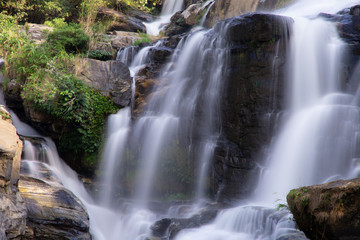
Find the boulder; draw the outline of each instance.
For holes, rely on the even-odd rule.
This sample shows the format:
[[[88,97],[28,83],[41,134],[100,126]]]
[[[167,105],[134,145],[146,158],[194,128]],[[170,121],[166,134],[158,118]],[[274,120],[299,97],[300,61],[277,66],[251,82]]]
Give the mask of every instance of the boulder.
[[[128,67],[124,64],[119,61],[114,60],[106,61],[102,61],[91,59],[81,59],[76,63],[81,70],[80,77],[90,86],[100,91],[101,94],[112,99],[114,103],[120,106],[124,107],[129,105],[131,97],[131,82],[130,73]]]
[[[207,208],[209,209],[204,209],[198,213],[188,218],[168,218],[162,219],[154,223],[150,228],[154,237],[168,239],[174,239],[178,233],[182,230],[190,228],[197,228],[206,224],[208,224],[214,220],[218,213],[218,209],[213,209]]]
[[[114,49],[118,50],[123,47],[126,47],[135,45],[136,42],[141,42],[144,38],[145,37],[144,34],[131,32],[121,31],[113,31],[113,35],[111,35],[111,45]],[[146,39],[149,39],[154,42],[160,39],[160,37],[156,36],[146,35]]]
[[[287,197],[288,204],[291,211],[299,228],[305,233],[307,237],[313,240],[351,240],[360,239],[360,214],[359,210],[360,202],[360,179],[355,179],[351,180],[341,180],[324,184],[300,188],[291,190]]]
[[[25,235],[26,225],[26,221],[27,211],[24,200],[19,192],[8,193],[2,188],[0,191],[0,239],[6,240],[9,239],[20,239]]]
[[[152,60],[152,62],[159,64],[164,64],[168,61],[171,56],[173,52],[174,51],[170,48],[166,47],[152,47],[149,52],[149,56]]]
[[[37,44],[41,44],[45,42],[46,40],[46,32],[50,32],[53,31],[53,28],[46,25],[40,24],[29,23],[28,26],[28,30],[26,30],[26,32],[29,38]]]
[[[22,148],[23,144],[17,135],[15,127],[13,126],[10,118],[10,114],[2,107],[0,109],[0,173],[0,187],[5,189],[10,192],[16,192],[17,183],[19,179],[19,173],[20,169]]]
[[[140,41],[141,39],[141,35],[140,37],[139,33],[135,33],[122,31],[114,31],[114,36],[111,41],[111,46],[116,49],[118,50],[123,47],[131,46],[135,45],[134,44],[137,40]]]
[[[122,31],[135,32],[139,32],[146,33],[146,28],[144,24],[139,19],[129,16],[123,14],[112,9],[106,8],[100,8],[98,12],[98,18],[102,21],[112,21],[112,23],[108,29],[106,30],[111,31]]]
[[[85,208],[77,197],[63,186],[54,184],[52,185],[41,180],[25,176],[21,176],[19,183],[20,194],[21,194],[25,201],[28,214],[25,238],[30,240],[34,239],[51,239],[55,240],[74,239],[91,239],[91,236],[89,232],[89,218],[85,209]]]
[[[199,17],[198,19],[200,8],[201,10],[201,5],[199,4],[191,4],[187,9],[182,12],[182,17],[183,15],[186,24],[192,26],[198,24]]]
[[[19,138],[13,125],[9,114],[3,106],[0,106],[0,182],[0,239],[19,239],[25,234],[26,218],[26,213],[27,215],[25,204],[23,199],[19,193],[17,188],[18,184],[21,158],[22,148],[22,142]]]
[[[188,25],[186,22],[184,17],[181,12],[177,12],[171,17],[171,21],[164,29],[164,34],[167,36],[172,36],[184,33],[190,30],[191,29],[191,25]]]

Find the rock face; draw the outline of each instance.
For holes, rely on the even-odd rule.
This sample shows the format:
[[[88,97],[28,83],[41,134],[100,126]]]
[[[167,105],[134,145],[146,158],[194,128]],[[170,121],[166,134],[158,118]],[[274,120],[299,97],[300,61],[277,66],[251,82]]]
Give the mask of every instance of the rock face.
[[[45,25],[39,24],[33,24],[31,23],[27,25],[29,28],[27,33],[29,38],[35,42],[35,43],[40,44],[46,41],[45,38],[45,31],[49,31],[49,32],[53,31],[53,28]]]
[[[112,22],[111,26],[106,30],[111,31],[120,31],[137,32],[141,32],[146,33],[146,28],[144,24],[139,20],[136,18],[129,16],[123,14],[112,9],[106,8],[101,8],[98,13],[98,17],[103,21],[112,21]]]
[[[293,1],[291,0],[268,0],[264,1],[258,0],[241,0],[243,1],[235,0],[216,0],[214,4],[212,5],[208,14],[206,18],[205,24],[207,27],[211,27],[219,21],[225,19],[239,16],[250,12],[261,11],[269,11],[277,8],[282,7]]]
[[[22,143],[16,133],[16,130],[11,121],[10,115],[2,106],[0,109],[0,119],[1,117],[0,126],[0,166],[1,164],[0,173],[0,187],[5,188],[10,188],[7,190],[15,190],[19,177],[20,165],[21,161]]]
[[[238,16],[246,13],[253,12],[256,10],[259,0],[246,0],[242,1],[234,0],[217,0],[213,5],[210,10],[207,17],[206,22],[206,26],[209,27],[213,26],[215,24],[220,20],[221,20]]]
[[[112,60],[108,61],[101,61],[90,59],[81,59],[77,64],[81,67],[81,76],[89,86],[99,90],[101,94],[112,99],[114,103],[120,106],[124,107],[129,105],[131,97],[131,82],[130,73],[128,67],[124,64],[119,61]]]
[[[16,133],[16,128],[11,124],[10,114],[5,110],[3,106],[0,106],[0,182],[0,239],[19,239],[25,233],[26,219],[26,207],[23,199],[19,193],[17,188],[19,177],[22,147],[22,142]]]
[[[184,17],[181,13],[182,12],[176,12],[171,18],[171,22],[165,27],[164,31],[165,35],[170,36],[181,34],[190,30],[191,28],[191,26],[187,24]]]
[[[291,191],[287,197],[288,204],[300,229],[312,240],[351,240],[360,239],[360,214],[359,210],[360,202],[360,178],[346,181],[342,180],[320,185],[299,188]]]
[[[25,201],[28,214],[27,217],[27,223],[25,239],[52,239],[56,240],[71,239],[91,239],[89,232],[89,218],[82,203],[69,191],[60,185],[51,185],[41,180],[29,177],[22,176],[19,183],[20,192]]]
[[[230,61],[227,67],[228,77],[222,102],[222,130],[223,134],[215,153],[214,172],[214,180],[215,192],[221,191],[221,198],[228,199],[237,198],[252,191],[256,183],[252,180],[257,178],[257,171],[255,162],[261,157],[261,148],[269,144],[271,137],[271,119],[284,108],[281,105],[283,97],[283,85],[285,77],[286,44],[289,37],[292,20],[288,18],[274,15],[253,13],[236,18],[225,20],[228,28],[228,37],[231,45],[230,54]],[[221,23],[219,23],[213,28],[218,31]]]

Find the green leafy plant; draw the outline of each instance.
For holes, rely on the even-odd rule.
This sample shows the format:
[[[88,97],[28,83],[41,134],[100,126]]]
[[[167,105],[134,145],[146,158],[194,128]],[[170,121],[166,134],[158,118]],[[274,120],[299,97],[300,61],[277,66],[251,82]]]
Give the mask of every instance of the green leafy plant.
[[[69,53],[83,53],[87,51],[90,38],[82,29],[80,25],[78,24],[69,24],[56,29],[47,36],[47,41],[48,43],[57,47],[62,47]]]
[[[97,50],[90,50],[88,53],[88,57],[94,59],[98,60],[105,61],[113,59],[113,54],[110,52],[104,50],[100,50],[96,49]]]

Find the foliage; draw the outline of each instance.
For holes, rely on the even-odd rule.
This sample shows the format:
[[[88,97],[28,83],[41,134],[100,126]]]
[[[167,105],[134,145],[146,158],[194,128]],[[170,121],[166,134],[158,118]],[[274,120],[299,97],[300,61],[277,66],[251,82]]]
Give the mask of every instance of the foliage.
[[[0,13],[0,29],[2,29],[2,31],[0,31],[0,52],[3,57],[7,57],[6,56],[7,53],[17,49],[24,45],[28,40],[24,33],[21,32],[19,27],[17,26],[17,22],[15,18],[16,17],[9,16],[3,13]]]
[[[105,61],[113,59],[113,54],[110,52],[104,50],[100,50],[96,49],[98,50],[90,50],[88,53],[88,57],[93,59],[102,60],[100,61]]]
[[[20,22],[25,22],[42,23],[47,20],[50,20],[54,18],[65,18],[72,19],[77,18],[78,14],[79,5],[82,0],[5,0],[0,3],[0,12],[3,12],[9,15],[15,16]]]
[[[87,51],[89,42],[90,39],[88,35],[84,32],[79,24],[75,24],[71,23],[73,24],[67,24],[55,29],[53,32],[49,33],[49,34],[47,38],[47,42],[53,45],[58,48],[62,47],[69,53],[83,53]]]
[[[44,24],[50,27],[59,28],[63,28],[67,26],[67,23],[65,22],[65,18],[54,18],[54,19],[47,21],[46,20]]]
[[[1,12],[6,15],[10,16],[14,16],[17,19],[22,19],[26,17],[27,15],[26,11],[30,9],[29,8],[27,5],[27,0],[5,0],[0,2],[0,12]]]
[[[7,78],[14,79],[22,86],[22,91],[21,95],[25,105],[30,106],[40,111],[45,112],[55,120],[66,123],[70,129],[66,130],[60,140],[60,148],[65,151],[72,152],[79,158],[84,152],[92,160],[94,155],[98,150],[102,141],[102,134],[106,115],[117,112],[117,107],[113,104],[111,100],[101,95],[100,93],[86,85],[73,74],[74,70],[74,55],[64,51],[68,44],[54,44],[53,38],[49,38],[51,43],[46,42],[40,45],[36,45],[27,39],[26,35],[22,34],[13,18],[0,13],[0,27],[7,30],[0,32],[0,49],[5,59],[5,75]],[[71,39],[71,43],[78,43]]]
[[[113,8],[119,10],[123,9],[127,7],[137,8],[143,11],[149,12],[154,10],[156,6],[160,4],[161,2],[161,0],[108,0],[107,2],[108,6]]]
[[[22,96],[26,104],[33,104],[38,109],[52,115],[56,119],[60,119],[73,126],[75,131],[69,131],[64,134],[60,141],[60,149],[72,152],[79,157],[83,152],[90,154],[96,153],[100,146],[102,139],[102,135],[105,118],[109,113],[114,113],[117,109],[112,102],[93,89],[86,85],[72,74],[57,72],[47,76],[43,75],[42,78],[36,78],[26,82]]]
[[[4,112],[0,111],[0,118],[4,120],[6,120],[11,119],[11,116],[6,112]]]

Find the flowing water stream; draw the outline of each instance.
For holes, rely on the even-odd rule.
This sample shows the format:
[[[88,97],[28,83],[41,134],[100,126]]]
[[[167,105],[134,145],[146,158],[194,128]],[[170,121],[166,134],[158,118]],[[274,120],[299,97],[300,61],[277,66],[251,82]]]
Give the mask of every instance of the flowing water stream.
[[[197,170],[193,189],[195,206],[205,200],[206,177],[219,133],[219,119],[216,118],[219,108],[217,100],[220,95],[228,53],[226,38],[226,28],[224,24],[221,33],[205,30],[196,31],[180,42],[171,59],[164,69],[154,94],[140,116],[132,122],[130,118],[130,109],[124,109],[108,119],[107,144],[105,148],[101,170],[106,173],[102,175],[103,186],[100,199],[96,200],[89,196],[73,171],[63,163],[57,154],[54,144],[48,139],[42,144],[43,156],[29,142],[25,142],[25,160],[22,164],[28,164],[33,174],[38,174],[38,165],[34,161],[39,160],[51,169],[58,179],[81,199],[89,212],[91,223],[91,232],[96,240],[142,239],[149,234],[149,227],[157,220],[165,217],[180,216],[179,212],[157,212],[150,210],[150,205],[159,199],[163,193],[156,185],[162,181],[159,166],[166,166],[167,159],[164,155],[164,149],[172,149],[180,144],[185,150],[184,159],[192,157],[199,160],[197,166],[190,166]],[[359,0],[302,0],[291,6],[276,13],[293,17],[295,21],[290,43],[289,84],[288,115],[284,125],[276,136],[272,145],[256,192],[243,204],[235,208],[221,211],[212,223],[200,228],[182,231],[175,239],[180,240],[193,239],[222,240],[280,239],[285,236],[293,236],[293,239],[305,239],[304,235],[296,229],[289,212],[275,210],[278,199],[284,202],[287,192],[294,187],[320,183],[335,179],[354,177],[360,153],[354,148],[360,137],[360,109],[354,96],[341,91],[339,83],[342,59],[346,45],[339,39],[334,25],[314,17],[321,12],[333,13],[356,4]],[[121,203],[114,202],[114,196],[117,192],[113,183],[119,181],[117,172],[129,163],[125,160],[131,151],[133,159],[137,159],[139,170],[134,173],[135,189],[129,196],[120,196]],[[13,114],[13,120],[20,134],[42,137],[33,130],[23,124]],[[132,59],[141,58],[132,62],[132,70],[147,62],[146,53],[151,47],[143,49],[136,57],[133,53]],[[178,4],[164,11],[163,15],[170,14],[182,7],[182,1],[172,1]],[[136,75],[136,70],[131,74]],[[203,111],[199,111],[200,105]]]
[[[166,0],[164,3],[161,13],[161,14],[157,20],[153,22],[149,23],[144,23],[144,26],[145,24],[147,30],[147,34],[155,36],[159,35],[160,32],[166,24],[170,23],[170,20],[173,14],[179,11],[183,8],[184,2],[183,0]]]

